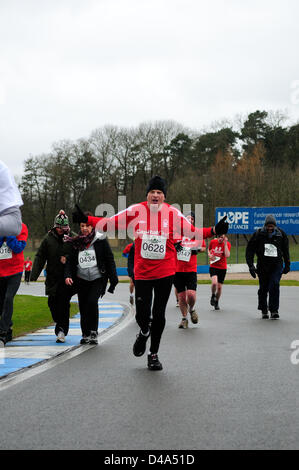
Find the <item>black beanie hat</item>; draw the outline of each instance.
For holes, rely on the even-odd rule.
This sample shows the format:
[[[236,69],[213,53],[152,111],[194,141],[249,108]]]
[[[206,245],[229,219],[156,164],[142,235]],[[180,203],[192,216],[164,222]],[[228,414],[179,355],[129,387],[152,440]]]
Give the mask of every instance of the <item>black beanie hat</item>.
[[[264,225],[273,224],[275,227],[276,225],[276,220],[274,216],[272,215],[267,215],[265,219]]]
[[[162,178],[160,176],[156,175],[151,178],[148,184],[146,191],[146,195],[152,190],[159,190],[163,192],[165,197],[166,197],[167,191],[167,185],[166,181]]]
[[[195,224],[195,213],[192,211],[191,211],[186,215],[189,216],[193,217],[194,221]]]

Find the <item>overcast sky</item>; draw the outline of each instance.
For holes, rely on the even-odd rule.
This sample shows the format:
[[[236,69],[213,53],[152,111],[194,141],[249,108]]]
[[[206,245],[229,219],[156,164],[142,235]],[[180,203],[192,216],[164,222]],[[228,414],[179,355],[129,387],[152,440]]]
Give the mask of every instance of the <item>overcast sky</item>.
[[[298,0],[172,0],[0,0],[0,159],[7,163],[15,175],[22,175],[24,161],[28,157],[50,152],[53,143],[63,139],[75,140],[89,136],[94,129],[109,124],[121,126],[138,126],[141,122],[172,119],[189,128],[200,130],[223,118],[233,119],[258,109],[287,112],[291,123],[299,121],[299,77],[298,54],[299,32],[298,24],[299,12]]]

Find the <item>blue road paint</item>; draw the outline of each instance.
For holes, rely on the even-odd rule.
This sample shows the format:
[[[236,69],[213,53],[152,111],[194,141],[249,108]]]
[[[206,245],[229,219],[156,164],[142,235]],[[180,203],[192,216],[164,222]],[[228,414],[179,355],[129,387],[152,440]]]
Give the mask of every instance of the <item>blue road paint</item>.
[[[118,314],[114,313],[109,314],[105,313],[106,314],[102,313],[101,316],[101,318],[111,317],[112,318],[120,318],[122,315],[122,313],[116,313]]]
[[[80,315],[78,312],[70,321],[69,332],[65,339],[65,343],[56,343],[56,337],[53,325],[33,333],[19,337],[6,344],[5,348],[0,348],[0,379],[10,374],[29,367],[44,361],[73,348],[78,346],[82,337],[80,325]],[[124,307],[117,302],[105,302],[101,300],[99,303],[99,334],[109,328],[121,318],[124,312]]]

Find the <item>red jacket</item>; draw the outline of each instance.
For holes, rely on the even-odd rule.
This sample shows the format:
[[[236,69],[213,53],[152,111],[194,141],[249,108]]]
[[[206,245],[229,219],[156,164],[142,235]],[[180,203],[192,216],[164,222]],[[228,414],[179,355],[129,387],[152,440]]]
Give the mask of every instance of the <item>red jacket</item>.
[[[174,275],[176,271],[176,250],[174,244],[185,235],[190,237],[207,238],[212,236],[212,232],[211,228],[195,228],[182,213],[173,206],[163,202],[162,208],[157,212],[151,212],[146,201],[141,203],[133,205],[112,217],[108,218],[88,217],[88,223],[95,227],[98,231],[107,232],[113,236],[115,231],[123,231],[124,239],[126,236],[126,228],[135,238],[135,251],[134,276],[136,280],[149,280],[158,279]]]
[[[128,256],[133,245],[133,243],[131,243],[127,245],[123,251],[123,256],[128,257]]]
[[[27,260],[25,261],[24,262],[24,270],[27,271],[31,271],[32,267],[32,263],[33,264],[31,260]]]
[[[1,244],[0,251],[0,277],[4,277],[13,275],[19,273],[23,273],[24,259],[24,253],[23,251],[26,245],[27,240],[28,236],[28,230],[26,225],[22,222],[22,229],[19,235],[15,237],[6,237],[6,241]],[[15,246],[16,252],[12,251]]]
[[[227,269],[227,259],[224,253],[224,243],[219,243],[217,238],[212,240],[211,239],[209,246],[209,250],[215,257],[216,261],[210,261],[210,266],[214,268],[223,269]],[[227,246],[230,251],[231,248],[231,243],[227,241]]]
[[[191,254],[190,260],[188,261],[178,259],[181,257],[179,252],[178,254],[177,252],[177,257],[176,272],[197,272],[197,254]],[[195,250],[201,248],[205,248],[206,244],[204,240],[190,240],[189,238],[185,238],[182,242],[181,246],[186,248],[190,248],[191,250]]]

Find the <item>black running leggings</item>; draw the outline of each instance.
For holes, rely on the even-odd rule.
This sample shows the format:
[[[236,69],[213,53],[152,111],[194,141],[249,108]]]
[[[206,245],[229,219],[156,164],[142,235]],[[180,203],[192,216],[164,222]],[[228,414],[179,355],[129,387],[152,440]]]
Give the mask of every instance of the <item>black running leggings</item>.
[[[92,331],[98,332],[99,314],[99,310],[98,303],[100,296],[103,291],[103,278],[98,278],[92,281],[84,280],[80,278],[77,278],[77,284],[78,298],[80,314],[80,323],[83,336],[89,336]]]
[[[173,276],[163,278],[154,280],[135,280],[136,320],[141,330],[145,334],[148,332],[150,319],[152,316],[150,353],[158,353],[161,338],[165,325],[165,311],[172,287],[174,275]]]

